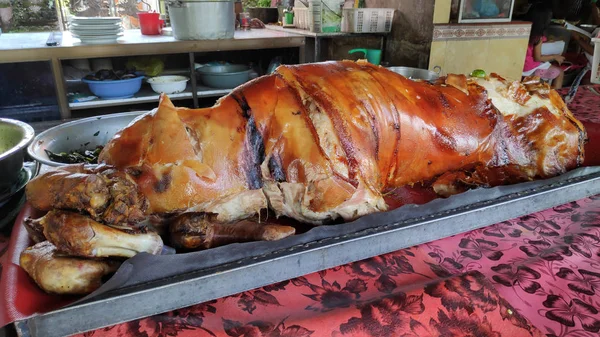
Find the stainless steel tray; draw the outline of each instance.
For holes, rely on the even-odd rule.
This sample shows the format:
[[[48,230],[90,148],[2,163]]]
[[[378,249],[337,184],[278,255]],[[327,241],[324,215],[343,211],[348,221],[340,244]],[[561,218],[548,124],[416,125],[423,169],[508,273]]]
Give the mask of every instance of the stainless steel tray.
[[[395,251],[404,248],[461,233],[600,193],[600,166],[578,169],[553,179],[487,189],[478,189],[445,199],[438,199],[424,205],[408,205],[392,211],[366,216],[347,224],[317,227],[306,233],[275,242],[236,244],[196,253],[157,257],[141,253],[126,262],[112,279],[94,295],[65,308],[16,322],[17,331],[22,336],[41,336],[50,337],[74,334],[169,311],[263,286],[332,267]],[[190,269],[188,262],[196,265]]]

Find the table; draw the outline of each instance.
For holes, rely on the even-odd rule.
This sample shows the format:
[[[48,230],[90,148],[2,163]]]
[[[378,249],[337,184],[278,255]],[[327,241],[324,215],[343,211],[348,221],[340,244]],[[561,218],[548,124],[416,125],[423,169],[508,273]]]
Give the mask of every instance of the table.
[[[556,336],[597,336],[600,329],[600,275],[598,271],[600,248],[600,197],[592,197],[460,235],[365,260],[172,312],[103,329],[79,336],[236,336],[435,336],[450,330],[459,336],[476,327],[480,330],[478,336],[523,336],[549,334]]]
[[[380,336],[384,335],[435,336],[452,331],[460,335],[465,328],[475,329],[479,336],[597,336],[600,329],[600,275],[600,196],[594,196],[477,230],[345,265],[179,310],[94,331],[78,336],[227,336]],[[583,96],[570,107],[583,122],[594,124],[595,113],[580,114],[578,109],[598,103]],[[0,257],[6,250],[8,240],[0,236]],[[580,90],[592,91],[584,85]]]
[[[390,336],[395,335],[426,336],[425,331],[434,337],[449,329],[461,334],[461,329],[477,326],[482,329],[480,336],[540,336],[545,333],[560,336],[596,336],[600,328],[600,315],[597,309],[600,299],[600,275],[597,271],[600,251],[600,197],[595,196],[470,232],[365,260],[183,309],[79,335],[83,337],[124,336],[326,336]],[[0,254],[5,248],[8,240],[0,238]]]
[[[584,164],[590,166],[600,166],[600,147],[594,145],[600,143],[600,111],[598,107],[600,107],[600,85],[584,85],[580,86],[572,102],[568,104],[568,107],[583,124],[588,134],[589,141],[585,147],[585,160]],[[557,91],[564,97],[568,94],[569,88],[564,88]]]

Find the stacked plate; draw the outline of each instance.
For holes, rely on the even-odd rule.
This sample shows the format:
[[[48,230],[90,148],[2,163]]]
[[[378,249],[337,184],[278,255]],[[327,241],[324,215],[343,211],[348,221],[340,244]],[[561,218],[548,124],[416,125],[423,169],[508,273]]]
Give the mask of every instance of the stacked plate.
[[[100,44],[115,43],[118,38],[122,33],[121,18],[117,17],[75,17],[71,19],[70,30],[73,36],[80,39],[83,44]]]

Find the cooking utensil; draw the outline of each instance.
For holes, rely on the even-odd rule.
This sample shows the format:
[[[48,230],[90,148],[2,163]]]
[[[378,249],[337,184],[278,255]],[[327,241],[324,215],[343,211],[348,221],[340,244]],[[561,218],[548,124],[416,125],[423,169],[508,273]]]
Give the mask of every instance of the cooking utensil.
[[[77,120],[72,122],[61,124],[45,131],[36,136],[31,144],[27,149],[29,155],[37,161],[43,164],[56,167],[67,165],[62,163],[51,161],[45,151],[46,150],[56,153],[87,149],[94,149],[100,146],[104,146],[119,131],[125,127],[137,117],[138,117],[146,112],[130,112],[128,113],[121,113],[99,116]]]
[[[234,4],[232,0],[167,0],[169,15],[174,37],[179,40],[203,40],[226,39],[234,38],[235,24]]]
[[[99,81],[94,80],[82,79],[83,82],[88,84],[90,91],[95,95],[101,98],[108,99],[127,98],[131,97],[138,92],[141,88],[143,76],[130,79]]]
[[[13,119],[0,118],[0,178],[0,193],[6,189],[10,188],[18,179],[23,166],[25,148],[31,143],[34,137],[34,130],[30,125]]]
[[[199,68],[196,70],[199,75],[202,82],[208,87],[226,89],[232,89],[248,81],[252,70],[249,66],[243,65],[213,65],[211,66],[206,66]]]
[[[433,81],[439,78],[441,71],[441,67],[437,66],[434,67],[434,71],[423,69],[398,66],[400,67],[387,67],[388,70],[392,71],[412,80],[420,80]]]
[[[171,76],[159,76],[148,79],[147,81],[151,86],[153,90],[157,93],[163,93],[167,94],[178,93],[184,91],[189,80],[189,78],[184,76],[177,76],[173,75]]]

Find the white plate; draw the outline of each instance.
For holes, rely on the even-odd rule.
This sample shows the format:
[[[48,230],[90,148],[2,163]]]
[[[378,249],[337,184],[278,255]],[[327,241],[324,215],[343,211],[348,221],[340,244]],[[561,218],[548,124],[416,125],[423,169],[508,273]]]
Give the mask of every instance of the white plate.
[[[121,33],[122,32],[121,30],[111,31],[79,31],[71,30],[72,35],[85,36],[106,36],[117,35]]]
[[[92,30],[106,30],[117,29],[122,27],[120,23],[113,24],[93,25],[85,25],[74,23],[70,24],[70,29]]]
[[[90,40],[84,39],[80,39],[82,44],[113,44],[117,42],[117,39],[110,38],[108,39],[94,39]]]
[[[71,21],[91,22],[120,22],[122,18],[118,17],[73,17],[72,16]]]
[[[103,20],[77,20],[73,20],[72,19],[71,24],[75,24],[82,25],[91,26],[106,25],[117,24],[121,23],[121,19],[119,18],[116,20],[109,20],[111,21]]]
[[[115,35],[111,35],[113,36],[74,36],[77,38],[81,40],[82,41],[90,41],[103,40],[101,41],[108,40],[115,41],[121,36]]]

